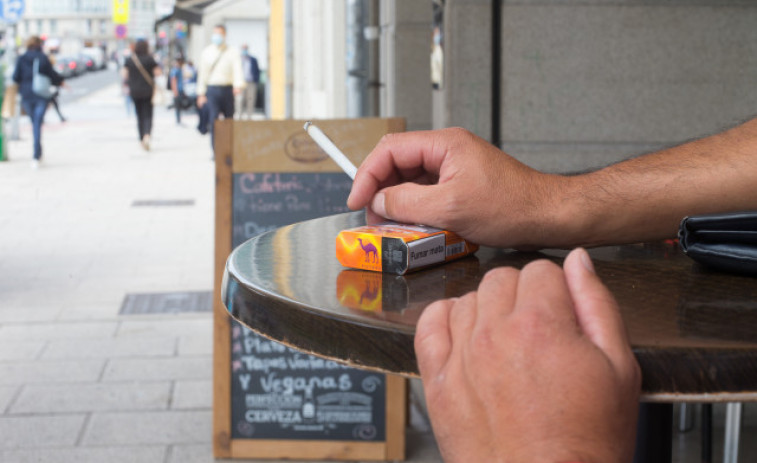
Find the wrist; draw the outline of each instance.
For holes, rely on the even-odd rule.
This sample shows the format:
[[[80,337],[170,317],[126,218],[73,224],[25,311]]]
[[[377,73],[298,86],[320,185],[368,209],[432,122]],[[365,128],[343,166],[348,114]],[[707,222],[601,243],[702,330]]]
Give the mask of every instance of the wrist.
[[[543,205],[539,208],[542,212],[542,217],[535,218],[545,225],[539,235],[542,242],[540,247],[565,248],[571,248],[585,243],[587,231],[592,229],[589,208],[582,191],[584,181],[583,176],[573,176],[549,175],[546,181],[550,186],[547,190],[546,197],[542,199]]]

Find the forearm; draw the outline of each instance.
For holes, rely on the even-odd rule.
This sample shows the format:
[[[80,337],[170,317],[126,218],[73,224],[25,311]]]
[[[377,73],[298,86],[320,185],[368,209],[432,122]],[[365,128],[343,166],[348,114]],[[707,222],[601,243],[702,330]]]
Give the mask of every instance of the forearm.
[[[564,232],[555,244],[562,247],[578,245],[588,246],[646,241],[674,237],[682,218],[689,215],[740,210],[757,209],[757,119],[719,134],[623,162],[589,174],[568,178],[559,218]]]

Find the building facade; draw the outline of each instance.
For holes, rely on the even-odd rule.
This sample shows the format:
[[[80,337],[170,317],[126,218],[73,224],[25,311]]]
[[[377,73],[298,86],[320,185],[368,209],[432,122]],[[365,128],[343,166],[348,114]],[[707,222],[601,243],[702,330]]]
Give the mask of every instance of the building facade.
[[[76,53],[86,44],[105,47],[109,50],[115,49],[122,40],[142,38],[152,40],[158,5],[156,0],[128,0],[129,20],[125,27],[125,34],[123,38],[116,36],[116,26],[113,22],[113,0],[26,0],[24,13],[17,25],[16,35],[22,41],[33,34],[47,38],[48,46],[57,47],[61,53]]]

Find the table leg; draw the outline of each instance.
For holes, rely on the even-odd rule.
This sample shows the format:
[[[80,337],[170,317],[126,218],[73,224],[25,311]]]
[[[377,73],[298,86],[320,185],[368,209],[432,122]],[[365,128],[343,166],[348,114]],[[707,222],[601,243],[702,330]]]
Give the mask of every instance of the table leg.
[[[739,439],[740,435],[742,408],[742,403],[736,402],[727,404],[725,429],[724,452],[723,463],[738,463]]]
[[[636,448],[633,463],[671,463],[672,457],[673,405],[665,403],[640,403],[639,418],[637,429]]]
[[[702,415],[701,442],[701,463],[712,463],[712,403],[702,404],[702,410],[701,417]]]

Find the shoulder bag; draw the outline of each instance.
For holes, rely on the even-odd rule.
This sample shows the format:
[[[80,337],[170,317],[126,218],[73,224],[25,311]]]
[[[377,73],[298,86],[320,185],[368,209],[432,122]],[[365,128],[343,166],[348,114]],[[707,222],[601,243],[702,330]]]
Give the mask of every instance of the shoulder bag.
[[[153,78],[149,74],[135,54],[132,54],[131,57],[132,60],[144,79],[153,90],[152,101],[153,105],[159,105],[163,104],[163,94],[161,90],[156,86]]]
[[[38,96],[47,99],[51,99],[53,95],[51,88],[51,78],[39,72],[39,58],[35,58],[33,64],[32,91]]]

